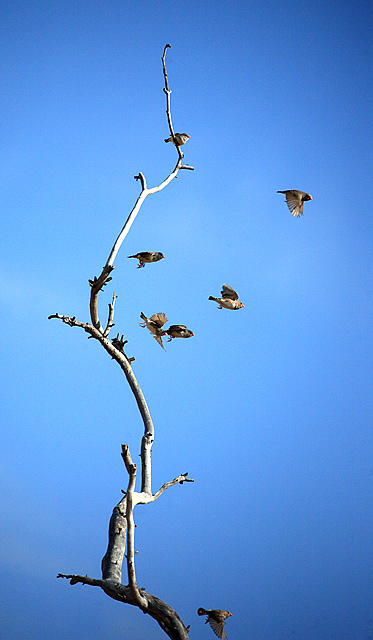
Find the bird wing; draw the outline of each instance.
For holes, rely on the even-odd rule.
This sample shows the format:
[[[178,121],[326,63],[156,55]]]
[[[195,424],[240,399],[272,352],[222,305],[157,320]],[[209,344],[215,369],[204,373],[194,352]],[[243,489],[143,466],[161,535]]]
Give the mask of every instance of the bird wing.
[[[184,330],[187,328],[185,325],[171,325],[168,330],[168,332],[172,332],[176,331],[177,332]]]
[[[162,341],[162,337],[160,336],[154,335],[154,337],[160,346],[166,351],[165,347],[164,346]]]
[[[163,313],[155,313],[157,314],[153,314],[150,319],[152,320],[157,327],[161,328],[167,321],[168,320],[165,314]]]
[[[298,195],[293,191],[288,191],[285,195],[288,207],[292,214],[293,215],[298,217],[299,215],[303,213],[303,203],[299,195]]]
[[[213,619],[213,618],[209,617],[208,621],[212,629],[216,636],[217,636],[223,640],[227,640],[227,639],[224,628],[224,622],[220,622],[220,623]]]
[[[234,300],[238,300],[238,293],[232,288],[226,284],[223,284],[221,293],[223,298],[228,298]]]
[[[145,251],[147,252],[141,252],[137,254],[137,257],[140,259],[147,260],[151,260],[151,259],[154,254],[154,252],[149,252]]]

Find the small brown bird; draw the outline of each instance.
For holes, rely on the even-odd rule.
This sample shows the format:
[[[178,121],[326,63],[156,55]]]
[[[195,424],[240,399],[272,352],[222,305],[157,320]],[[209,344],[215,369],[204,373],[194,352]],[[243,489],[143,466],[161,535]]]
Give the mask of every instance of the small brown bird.
[[[188,338],[194,336],[194,333],[188,329],[185,325],[171,325],[167,331],[166,329],[166,332],[169,336],[168,342],[169,342],[174,338]]]
[[[172,136],[166,139],[165,140],[166,143],[171,142],[177,146],[181,146],[185,144],[190,138],[189,134],[183,133],[175,133],[173,138]]]
[[[166,351],[163,344],[162,340],[162,336],[166,335],[166,331],[162,329],[163,325],[167,322],[167,316],[163,313],[157,313],[148,318],[141,311],[140,316],[143,321],[139,323],[142,328],[146,326],[153,335],[156,340],[161,347]]]
[[[236,310],[244,307],[244,304],[238,301],[238,295],[236,291],[226,284],[223,284],[221,293],[223,298],[217,298],[210,295],[209,300],[215,300],[219,305],[219,309],[225,308],[233,310]]]
[[[197,612],[199,616],[207,615],[206,624],[209,623],[216,636],[217,636],[223,640],[227,640],[224,627],[224,621],[229,617],[233,615],[230,612],[222,610],[213,610],[215,609],[206,610],[200,607]]]
[[[289,209],[293,216],[298,217],[303,214],[303,205],[304,201],[312,200],[312,196],[309,194],[302,191],[296,190],[287,190],[283,191],[276,191],[285,195],[287,204]]]
[[[164,258],[164,255],[160,252],[156,252],[149,251],[145,252],[140,252],[136,254],[127,257],[130,258],[135,258],[139,260],[139,264],[137,268],[141,268],[145,266],[145,263],[149,263],[156,262]]]

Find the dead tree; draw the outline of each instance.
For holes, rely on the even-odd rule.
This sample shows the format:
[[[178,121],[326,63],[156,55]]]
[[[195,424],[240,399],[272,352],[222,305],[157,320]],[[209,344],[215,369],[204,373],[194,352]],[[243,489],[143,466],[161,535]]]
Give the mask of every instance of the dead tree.
[[[92,337],[97,340],[122,369],[136,400],[144,425],[144,433],[141,443],[141,491],[135,491],[137,467],[133,462],[127,445],[122,445],[122,457],[129,477],[127,490],[122,499],[114,508],[109,524],[108,547],[102,562],[102,579],[95,579],[87,576],[58,574],[58,577],[70,579],[70,585],[81,583],[99,587],[109,596],[118,601],[139,607],[142,611],[153,617],[168,636],[174,640],[188,640],[188,631],[175,611],[167,604],[155,596],[138,588],[135,573],[134,526],[133,509],[138,504],[145,504],[155,501],[169,487],[186,482],[193,482],[185,473],[166,483],[153,495],[151,484],[151,450],[155,435],[153,423],[145,398],[133,372],[132,363],[134,358],[127,356],[124,350],[126,342],[123,335],[110,340],[109,333],[113,326],[115,293],[109,307],[108,319],[105,328],[100,322],[98,310],[98,299],[100,291],[112,279],[110,275],[114,268],[114,260],[142,204],[147,196],[162,190],[175,178],[180,169],[194,169],[182,163],[184,155],[176,142],[171,118],[170,93],[165,61],[167,50],[171,45],[167,44],[164,49],[162,59],[166,99],[166,110],[169,128],[178,154],[177,163],[173,170],[161,184],[148,189],[145,177],[141,172],[134,178],[141,183],[141,192],[112,249],[100,276],[88,281],[91,287],[90,304],[91,323],[80,322],[75,318],[53,313],[49,318],[56,318],[73,327],[80,327]],[[122,565],[126,556],[128,584],[122,585]]]

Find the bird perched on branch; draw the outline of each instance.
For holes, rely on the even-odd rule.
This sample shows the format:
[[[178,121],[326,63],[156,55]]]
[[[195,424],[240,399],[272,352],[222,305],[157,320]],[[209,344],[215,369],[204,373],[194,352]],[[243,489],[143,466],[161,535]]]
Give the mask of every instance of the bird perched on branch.
[[[166,332],[169,336],[168,342],[169,342],[174,338],[188,338],[194,336],[194,333],[188,329],[185,325],[171,325],[167,331],[166,329]]]
[[[297,190],[287,190],[283,191],[276,191],[285,195],[286,201],[289,209],[293,216],[298,217],[303,214],[303,205],[304,201],[312,200],[312,196],[305,192]]]
[[[172,136],[166,139],[165,140],[166,143],[171,142],[177,146],[181,146],[185,144],[190,138],[189,134],[183,133],[175,133],[173,138]]]
[[[225,308],[233,310],[236,310],[244,307],[244,304],[238,300],[238,295],[236,291],[232,288],[226,284],[223,284],[221,293],[222,297],[218,298],[211,296],[210,295],[209,300],[215,300],[219,305],[219,309]]]
[[[206,610],[203,608],[199,608],[197,612],[199,616],[207,615],[206,624],[209,623],[216,636],[217,636],[223,640],[227,640],[224,627],[224,621],[229,617],[233,615],[230,612],[222,610],[216,610],[212,609]]]
[[[163,344],[162,340],[162,336],[166,335],[166,331],[162,329],[163,325],[167,322],[167,316],[163,313],[157,313],[148,318],[141,311],[140,316],[143,321],[139,323],[142,328],[146,326],[153,335],[156,340],[161,347],[166,351]]]
[[[127,257],[130,258],[135,258],[139,260],[139,264],[137,268],[141,268],[145,266],[145,263],[149,263],[156,262],[164,258],[164,255],[160,252],[156,252],[149,251],[145,252],[140,252],[136,254]]]

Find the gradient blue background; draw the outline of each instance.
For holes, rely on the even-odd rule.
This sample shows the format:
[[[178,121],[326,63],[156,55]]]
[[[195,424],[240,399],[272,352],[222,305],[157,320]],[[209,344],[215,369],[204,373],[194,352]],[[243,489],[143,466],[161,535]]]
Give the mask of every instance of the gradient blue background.
[[[46,317],[56,311],[88,322],[89,278],[99,274],[140,189],[132,177],[142,170],[151,187],[164,180],[176,162],[176,150],[162,141],[168,135],[161,58],[165,43],[173,45],[167,56],[175,130],[190,133],[184,158],[196,171],[181,173],[166,190],[147,199],[116,260],[113,279],[99,299],[102,323],[114,290],[118,296],[113,337],[118,331],[128,338],[127,351],[150,408],[157,432],[153,452],[153,490],[186,470],[196,483],[173,487],[155,503],[135,510],[138,583],[174,607],[190,630],[190,640],[213,640],[212,630],[195,613],[199,606],[228,609],[234,613],[227,626],[228,640],[372,640],[372,496],[373,472],[371,422],[371,211],[369,149],[370,67],[368,40],[372,24],[367,2],[200,2],[41,1],[1,3],[1,280],[2,385],[1,490],[2,497],[0,606],[1,638],[68,640],[147,640],[167,637],[150,617],[106,597],[100,590],[55,579],[58,572],[100,576],[100,561],[106,550],[108,521],[127,481],[119,446],[127,442],[136,461],[143,431],[136,405],[119,367],[83,332]],[[165,312],[172,323],[184,323],[196,333],[194,339],[172,341],[165,354],[138,321],[140,313]],[[218,295],[223,281],[237,289],[246,308],[237,312],[219,311],[207,296]],[[301,219],[293,218],[277,189],[299,188],[312,194]],[[162,251],[167,259],[138,271],[127,255],[144,250]]]

